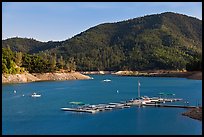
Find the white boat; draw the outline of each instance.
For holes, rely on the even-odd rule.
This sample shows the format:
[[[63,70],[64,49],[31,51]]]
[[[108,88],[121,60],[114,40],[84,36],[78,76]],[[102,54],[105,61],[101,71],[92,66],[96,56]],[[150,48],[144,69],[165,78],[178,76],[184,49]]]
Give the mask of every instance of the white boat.
[[[105,107],[105,110],[112,110],[114,108],[111,108]]]
[[[151,99],[150,97],[150,101],[154,103],[159,102],[161,100],[157,97],[152,97]]]
[[[32,97],[41,97],[41,95],[34,92],[31,96]]]
[[[141,97],[142,104],[144,104],[151,103],[151,101],[149,97],[145,96],[143,97]]]
[[[142,99],[142,104],[152,103],[151,100],[145,99],[143,101]]]
[[[112,80],[108,79],[106,79],[102,81],[106,82],[110,82]]]

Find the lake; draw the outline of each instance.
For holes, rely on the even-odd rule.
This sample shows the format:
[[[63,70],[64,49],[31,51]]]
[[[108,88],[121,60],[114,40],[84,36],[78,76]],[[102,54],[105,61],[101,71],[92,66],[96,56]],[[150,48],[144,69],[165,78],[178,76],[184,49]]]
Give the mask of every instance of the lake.
[[[138,107],[134,106],[130,108],[118,109],[96,113],[97,114],[86,113],[68,112],[59,110],[62,107],[71,107],[70,101],[79,101],[88,104],[98,104],[114,102],[126,101],[137,97],[138,88],[137,85],[139,79],[141,86],[140,88],[141,96],[145,95],[151,97],[158,96],[158,93],[163,92],[174,93],[176,98],[182,98],[186,101],[189,101],[189,105],[193,105],[202,104],[202,80],[194,80],[183,78],[151,77],[133,77],[109,75],[89,75],[95,79],[83,80],[55,81],[36,82],[19,84],[4,84],[2,87],[2,134],[5,135],[202,135],[202,122],[181,115],[181,113],[188,110],[181,108],[170,108]],[[34,92],[36,92],[42,95],[40,98],[33,98],[29,96]],[[103,82],[104,79],[111,79],[111,82]],[[18,93],[13,93],[15,89]],[[180,104],[184,103],[182,100]]]

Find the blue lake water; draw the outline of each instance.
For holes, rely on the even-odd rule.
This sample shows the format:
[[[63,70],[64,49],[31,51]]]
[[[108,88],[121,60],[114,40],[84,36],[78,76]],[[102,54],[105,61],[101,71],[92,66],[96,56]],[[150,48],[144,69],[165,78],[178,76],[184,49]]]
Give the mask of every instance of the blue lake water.
[[[95,104],[125,101],[137,97],[137,83],[139,79],[141,84],[140,90],[142,96],[146,95],[151,97],[154,96],[158,96],[158,93],[163,92],[174,93],[176,97],[189,101],[190,105],[202,104],[202,80],[193,80],[182,78],[148,77],[132,77],[108,75],[89,75],[95,79],[87,80],[53,81],[27,83],[23,84],[8,84],[2,86],[2,135],[25,135],[31,135],[78,135],[82,134],[95,135],[202,135],[202,122],[181,115],[181,113],[188,110],[181,108],[170,108],[138,107],[134,106],[130,108],[118,109],[96,113],[96,114],[60,111],[60,107],[70,107],[69,101],[80,101],[89,104]],[[35,91],[43,96],[39,98],[31,98],[30,95]],[[103,82],[103,79],[111,79],[111,82]],[[17,90],[16,94],[12,91]],[[181,105],[184,102],[180,102]]]

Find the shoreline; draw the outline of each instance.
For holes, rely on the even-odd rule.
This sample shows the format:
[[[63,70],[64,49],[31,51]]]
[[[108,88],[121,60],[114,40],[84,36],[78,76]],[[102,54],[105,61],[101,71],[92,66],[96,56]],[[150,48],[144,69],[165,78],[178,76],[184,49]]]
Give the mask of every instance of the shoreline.
[[[139,76],[148,77],[174,77],[191,79],[198,80],[202,80],[202,71],[181,72],[178,71],[166,70],[155,70],[150,71],[116,71],[118,72],[110,71],[93,71],[75,72],[71,72],[67,73],[63,72],[47,73],[31,73],[25,72],[21,74],[2,74],[2,84],[6,84],[23,83],[39,81],[47,81],[66,80],[74,80],[81,79],[79,80],[86,79],[91,79],[91,77],[86,75],[89,74],[96,74],[103,75],[108,74],[113,75],[124,76],[128,76],[141,77]]]
[[[147,71],[85,71],[80,73],[85,74],[99,74],[101,75],[108,74],[122,76],[130,76],[141,77],[139,76],[148,77],[172,77],[185,78],[198,80],[202,80],[202,71],[183,71],[167,70],[149,70]]]
[[[186,116],[193,119],[197,120],[202,121],[202,107],[197,107],[199,108],[192,108],[187,110],[187,111],[181,114],[184,116]]]
[[[2,84],[8,84],[23,83],[34,82],[47,81],[51,81],[68,80],[76,80],[91,79],[91,77],[82,74],[78,72],[74,72],[64,73],[60,72],[54,73],[32,73],[24,72],[26,73],[18,74],[2,74]]]
[[[143,73],[133,74],[117,74],[115,75],[128,76],[136,76],[141,77],[139,76],[148,77],[171,77],[184,78],[198,80],[202,80],[202,72],[177,72],[161,73],[145,73],[141,72]]]

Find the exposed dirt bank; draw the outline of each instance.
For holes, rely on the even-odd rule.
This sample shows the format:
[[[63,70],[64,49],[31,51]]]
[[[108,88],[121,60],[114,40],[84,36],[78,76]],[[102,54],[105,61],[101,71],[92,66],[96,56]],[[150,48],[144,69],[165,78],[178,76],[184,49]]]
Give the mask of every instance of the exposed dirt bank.
[[[192,108],[190,109],[186,112],[182,113],[182,115],[187,116],[193,119],[196,119],[202,121],[202,107],[198,107],[200,108]]]
[[[90,79],[90,77],[82,74],[78,72],[64,73],[33,73],[31,74],[26,72],[21,74],[16,74],[12,75],[10,74],[2,75],[2,84],[9,83],[23,83],[37,81],[55,80],[68,80],[85,79]]]
[[[109,71],[85,71],[80,73],[85,74],[103,74],[101,75],[106,74],[111,74],[113,72]]]
[[[33,75],[39,79],[42,80],[68,80],[83,79],[90,79],[90,77],[82,74],[78,72],[73,72],[71,73],[41,73],[43,74],[36,73],[32,73],[32,75]]]
[[[19,74],[7,74],[3,75],[2,73],[2,81],[3,85],[5,83],[23,83],[28,82],[39,81],[41,80],[31,74],[26,72],[27,73]]]
[[[173,71],[169,70],[171,71],[161,70],[158,70],[154,71],[119,71],[111,74],[119,75],[132,76],[139,76],[154,77],[180,77],[192,79],[202,80],[202,72],[200,71],[185,72]]]

